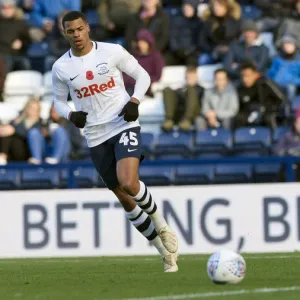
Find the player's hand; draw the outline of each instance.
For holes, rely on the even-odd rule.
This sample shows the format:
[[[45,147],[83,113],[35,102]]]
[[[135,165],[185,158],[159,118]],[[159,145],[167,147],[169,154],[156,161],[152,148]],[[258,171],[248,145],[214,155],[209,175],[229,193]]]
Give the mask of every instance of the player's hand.
[[[118,116],[124,116],[124,120],[128,122],[132,122],[137,120],[139,116],[138,106],[139,104],[135,102],[131,101],[129,101],[123,108],[122,110]]]
[[[86,124],[87,118],[88,113],[87,112],[79,111],[77,112],[71,112],[69,119],[76,127],[80,128],[84,128],[85,124]]]

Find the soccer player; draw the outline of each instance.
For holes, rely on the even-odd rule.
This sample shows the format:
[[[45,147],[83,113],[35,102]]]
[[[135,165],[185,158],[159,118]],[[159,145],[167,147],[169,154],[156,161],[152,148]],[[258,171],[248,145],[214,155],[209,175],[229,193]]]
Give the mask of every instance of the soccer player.
[[[92,160],[96,169],[109,189],[116,195],[123,207],[129,220],[156,248],[163,258],[165,272],[178,272],[177,259],[178,242],[175,233],[171,231],[166,221],[159,211],[148,189],[143,182],[139,181],[138,170],[141,157],[141,144],[138,107],[150,85],[150,78],[148,74],[138,63],[135,58],[119,45],[92,41],[89,36],[90,28],[84,15],[78,11],[70,11],[63,17],[62,22],[65,36],[70,45],[71,49],[58,59],[53,66],[52,73],[55,109],[59,114],[72,122],[77,128],[82,128],[90,149]],[[122,76],[123,71],[136,80],[134,92],[131,98],[126,91]],[[67,102],[69,92],[75,104],[76,111],[72,111]]]

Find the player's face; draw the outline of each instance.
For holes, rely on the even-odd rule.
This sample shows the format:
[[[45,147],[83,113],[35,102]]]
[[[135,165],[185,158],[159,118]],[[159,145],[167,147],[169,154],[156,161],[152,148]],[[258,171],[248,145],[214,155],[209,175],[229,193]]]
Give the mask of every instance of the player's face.
[[[65,25],[65,31],[64,29],[65,36],[68,41],[73,49],[80,50],[84,49],[89,42],[89,36],[90,28],[88,24],[83,20],[81,18],[71,21],[66,21],[64,25]]]

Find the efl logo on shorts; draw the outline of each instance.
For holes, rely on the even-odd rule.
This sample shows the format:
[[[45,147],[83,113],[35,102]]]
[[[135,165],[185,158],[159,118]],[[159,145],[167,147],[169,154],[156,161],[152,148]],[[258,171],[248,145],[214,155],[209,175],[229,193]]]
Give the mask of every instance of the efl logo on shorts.
[[[77,92],[77,97],[78,99],[90,97],[91,95],[95,95],[95,93],[99,94],[106,91],[107,90],[112,88],[115,87],[115,82],[112,76],[110,80],[106,83],[98,85],[99,84],[93,84],[86,87],[82,87],[80,90],[78,89],[75,90],[76,94]]]

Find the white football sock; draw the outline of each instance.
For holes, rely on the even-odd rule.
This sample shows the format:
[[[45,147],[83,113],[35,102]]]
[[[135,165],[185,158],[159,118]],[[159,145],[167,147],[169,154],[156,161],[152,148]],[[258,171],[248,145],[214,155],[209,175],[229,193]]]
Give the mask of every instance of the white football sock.
[[[142,181],[138,181],[140,182],[140,189],[139,193],[135,196],[133,197],[134,201],[138,204],[141,209],[149,215],[152,220],[157,231],[167,226],[167,223],[165,219],[159,211],[155,202],[152,198],[152,196],[148,189]]]

